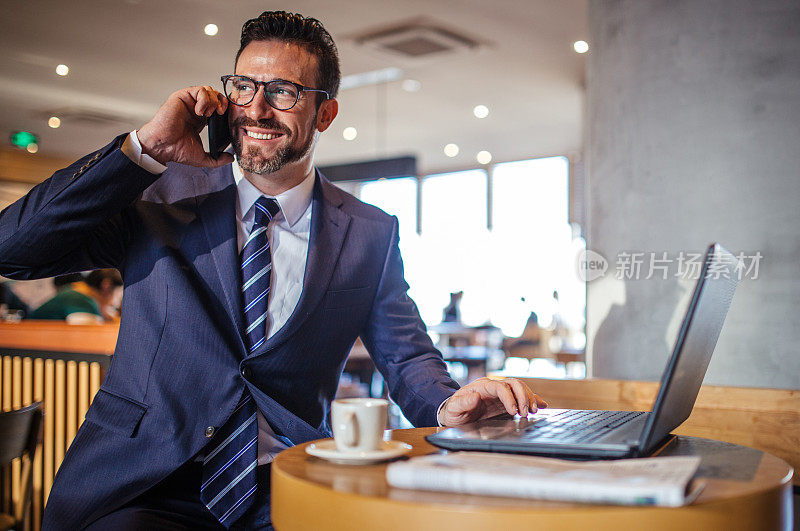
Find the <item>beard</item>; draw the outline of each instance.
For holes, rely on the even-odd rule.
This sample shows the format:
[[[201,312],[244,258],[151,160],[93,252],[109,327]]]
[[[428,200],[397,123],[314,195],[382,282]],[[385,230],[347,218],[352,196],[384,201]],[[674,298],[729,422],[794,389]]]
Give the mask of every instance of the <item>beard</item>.
[[[243,170],[255,174],[263,175],[278,171],[286,165],[300,160],[308,154],[312,148],[314,137],[313,133],[302,145],[296,145],[292,142],[291,133],[284,125],[273,119],[266,119],[257,121],[246,118],[241,118],[232,125],[232,143],[238,163]],[[241,137],[247,133],[238,134],[244,126],[259,127],[279,131],[289,140],[289,144],[279,148],[272,156],[266,156],[259,146],[250,146],[244,151]]]

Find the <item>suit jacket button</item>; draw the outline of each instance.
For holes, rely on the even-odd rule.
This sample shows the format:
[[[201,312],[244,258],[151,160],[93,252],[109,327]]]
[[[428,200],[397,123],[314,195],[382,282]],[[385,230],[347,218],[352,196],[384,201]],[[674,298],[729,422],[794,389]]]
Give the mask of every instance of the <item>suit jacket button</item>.
[[[205,430],[205,436],[208,438],[212,438],[214,434],[215,430],[215,427],[213,426],[208,426]]]

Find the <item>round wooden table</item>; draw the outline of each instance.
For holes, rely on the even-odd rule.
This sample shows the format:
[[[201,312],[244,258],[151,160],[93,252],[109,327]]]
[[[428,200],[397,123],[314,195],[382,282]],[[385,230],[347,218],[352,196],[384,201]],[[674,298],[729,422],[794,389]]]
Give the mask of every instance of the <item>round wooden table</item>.
[[[645,528],[649,530],[702,529],[790,529],[792,525],[792,468],[783,460],[758,450],[727,443],[692,437],[679,436],[659,455],[700,455],[702,460],[697,477],[706,481],[705,488],[693,505],[679,508],[610,506],[554,502],[400,489],[390,487],[385,480],[385,464],[362,466],[335,465],[306,454],[304,444],[285,450],[278,455],[272,466],[271,479],[273,524],[278,531],[341,530],[373,531],[392,530],[503,530],[530,529],[587,530],[610,529],[621,531]],[[424,440],[424,436],[444,428],[419,428],[392,431],[392,438],[413,445],[412,456],[424,455],[439,450]]]

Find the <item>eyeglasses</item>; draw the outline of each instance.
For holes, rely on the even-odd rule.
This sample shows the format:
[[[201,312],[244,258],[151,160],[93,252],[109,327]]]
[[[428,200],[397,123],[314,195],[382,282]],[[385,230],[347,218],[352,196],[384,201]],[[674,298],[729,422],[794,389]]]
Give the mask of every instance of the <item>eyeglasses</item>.
[[[268,104],[278,110],[289,110],[295,106],[302,92],[320,92],[324,94],[326,100],[331,98],[328,92],[323,90],[310,88],[293,82],[279,79],[266,82],[257,81],[243,75],[226,75],[221,77],[225,94],[231,103],[240,106],[245,106],[251,103],[255,97],[259,87],[263,86],[263,94]]]

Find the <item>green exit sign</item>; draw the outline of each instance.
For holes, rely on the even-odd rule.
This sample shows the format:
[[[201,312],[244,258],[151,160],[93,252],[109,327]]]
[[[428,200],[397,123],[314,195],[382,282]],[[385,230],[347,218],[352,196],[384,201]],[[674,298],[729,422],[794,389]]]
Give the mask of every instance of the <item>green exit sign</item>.
[[[25,149],[31,144],[38,144],[38,138],[33,133],[25,131],[19,131],[11,134],[11,140],[12,144],[18,147]]]

